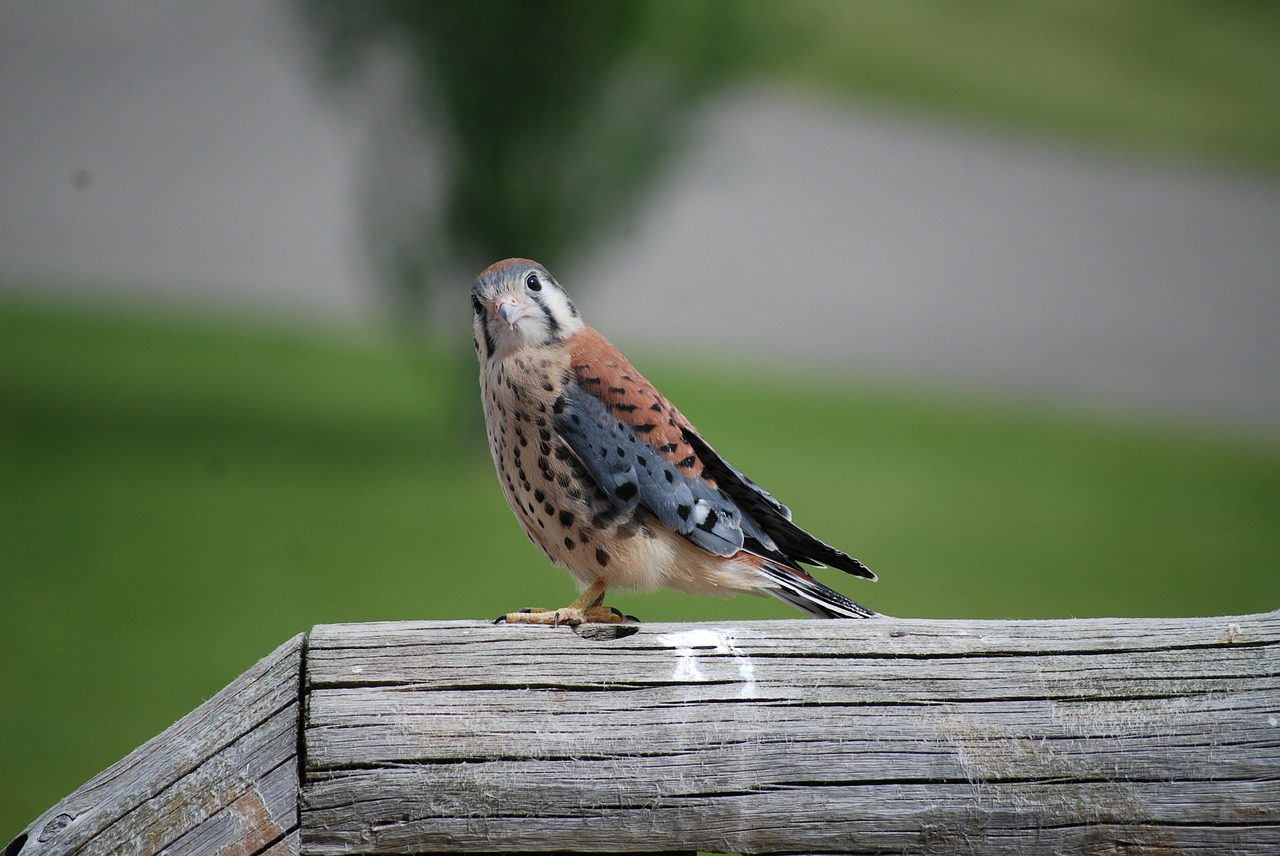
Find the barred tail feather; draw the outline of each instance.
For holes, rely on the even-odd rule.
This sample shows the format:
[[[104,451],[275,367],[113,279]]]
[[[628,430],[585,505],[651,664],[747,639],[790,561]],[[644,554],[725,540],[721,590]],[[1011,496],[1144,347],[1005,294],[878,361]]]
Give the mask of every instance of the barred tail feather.
[[[858,604],[845,596],[823,585],[807,575],[766,561],[761,569],[777,586],[761,587],[761,591],[787,603],[813,616],[821,618],[873,618],[880,614]]]

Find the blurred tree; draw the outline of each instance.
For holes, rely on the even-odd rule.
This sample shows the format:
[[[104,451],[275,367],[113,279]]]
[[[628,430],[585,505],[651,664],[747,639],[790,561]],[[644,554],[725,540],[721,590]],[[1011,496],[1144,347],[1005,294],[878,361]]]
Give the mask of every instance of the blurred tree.
[[[390,288],[400,315],[414,320],[433,308],[432,289],[447,288],[448,306],[466,304],[461,292],[473,273],[501,257],[526,254],[554,267],[621,223],[671,152],[692,107],[734,70],[748,50],[733,1],[686,3],[681,0],[503,0],[473,3],[450,0],[388,0],[354,3],[343,0],[295,0],[326,81],[366,108],[373,147],[364,221],[379,280]]]

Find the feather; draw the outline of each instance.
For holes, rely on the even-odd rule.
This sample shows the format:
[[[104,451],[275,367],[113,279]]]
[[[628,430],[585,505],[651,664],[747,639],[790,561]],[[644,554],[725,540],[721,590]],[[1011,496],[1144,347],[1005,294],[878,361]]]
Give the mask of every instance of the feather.
[[[762,587],[762,591],[816,617],[825,618],[873,618],[879,614],[864,607],[841,594],[823,585],[801,571],[765,562],[761,567],[762,571],[776,583],[777,587]]]

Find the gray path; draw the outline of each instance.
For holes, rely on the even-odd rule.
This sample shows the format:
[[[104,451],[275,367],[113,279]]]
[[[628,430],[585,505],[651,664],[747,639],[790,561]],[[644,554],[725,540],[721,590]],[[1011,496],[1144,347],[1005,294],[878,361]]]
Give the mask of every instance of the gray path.
[[[862,108],[756,91],[721,104],[706,120],[699,147],[657,191],[628,233],[572,270],[557,271],[594,323],[621,341],[779,356],[860,372],[1039,394],[1278,435],[1280,415],[1280,180],[1066,148],[1050,141],[979,132]],[[90,4],[23,0],[6,4],[0,45],[0,287],[27,287],[32,278],[77,282],[62,288],[131,290],[190,299],[360,314],[372,305],[355,235],[359,135],[316,98],[275,7],[243,0],[177,5],[145,1]]]

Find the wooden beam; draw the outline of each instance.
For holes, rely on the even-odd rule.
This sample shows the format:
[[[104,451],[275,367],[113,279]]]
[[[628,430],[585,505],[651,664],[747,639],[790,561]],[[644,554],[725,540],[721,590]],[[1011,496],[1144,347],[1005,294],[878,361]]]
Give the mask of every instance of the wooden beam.
[[[298,853],[298,721],[304,638],[301,634],[285,643],[187,716],[110,767],[44,813],[5,848],[4,856],[116,853],[167,853],[206,856],[281,856]]]
[[[1019,622],[892,619],[661,624],[581,629],[433,622],[317,626],[308,641],[292,639],[204,705],[42,815],[5,849],[2,856],[111,853],[305,854],[533,851],[815,853],[930,852],[1001,853],[1280,853],[1280,612],[1238,617]]]
[[[759,853],[1008,852],[1280,852],[1280,613],[1227,618],[1054,621],[787,621],[644,625],[625,639],[588,639],[564,629],[447,622],[319,626],[312,631],[308,657],[301,846],[307,854],[493,851],[702,851]]]

